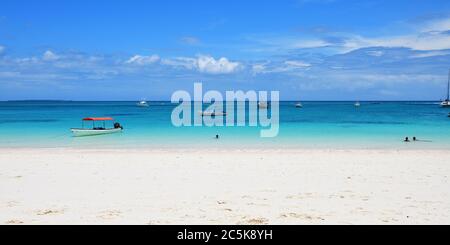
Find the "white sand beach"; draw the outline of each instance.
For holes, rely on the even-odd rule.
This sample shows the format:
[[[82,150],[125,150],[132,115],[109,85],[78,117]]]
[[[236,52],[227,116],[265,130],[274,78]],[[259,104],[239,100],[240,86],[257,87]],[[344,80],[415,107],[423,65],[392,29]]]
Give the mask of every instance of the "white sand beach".
[[[450,224],[450,150],[266,150],[216,150],[212,149],[166,150],[106,150],[64,149],[0,149],[0,223],[5,224]]]

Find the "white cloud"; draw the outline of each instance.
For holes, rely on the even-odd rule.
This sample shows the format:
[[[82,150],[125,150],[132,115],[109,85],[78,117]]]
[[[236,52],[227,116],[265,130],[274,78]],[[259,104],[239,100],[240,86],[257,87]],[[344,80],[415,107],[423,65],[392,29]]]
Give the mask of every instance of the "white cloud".
[[[23,58],[18,58],[14,59],[15,62],[20,65],[25,65],[36,64],[40,63],[40,59],[35,57],[27,57]]]
[[[161,63],[165,65],[177,67],[182,67],[186,69],[193,70],[196,68],[196,60],[195,58],[181,57],[178,57],[174,58],[162,59]]]
[[[264,64],[256,64],[252,65],[252,71],[253,75],[260,74],[260,73],[264,73],[266,69],[266,65]]]
[[[361,48],[378,46],[389,47],[404,47],[416,50],[426,51],[437,50],[450,49],[450,35],[444,32],[450,31],[450,18],[445,19],[440,19],[425,23],[415,27],[414,31],[412,33],[404,35],[395,35],[380,37],[373,37],[369,38],[358,35],[348,35],[343,45],[342,45],[344,52],[346,52]]]
[[[381,46],[386,47],[403,47],[410,48],[414,50],[422,50],[426,51],[431,50],[450,49],[450,35],[436,34],[432,34],[430,33],[426,35],[412,35],[398,36],[375,38],[369,38],[357,37],[353,39],[348,40],[344,45],[345,48],[352,50],[367,47]]]
[[[292,72],[302,72],[309,69],[312,65],[309,63],[299,60],[288,60],[280,63],[278,62],[273,63],[273,62],[260,63],[254,64],[252,66],[252,74],[255,75],[260,74],[279,73],[283,73],[290,72],[292,75]]]
[[[288,66],[298,68],[307,68],[311,67],[311,64],[301,61],[285,61],[285,64]]]
[[[223,57],[217,60],[210,56],[204,56],[202,55],[197,57],[197,66],[199,71],[202,72],[216,74],[226,74],[235,72],[240,67],[240,63],[236,62],[232,62],[228,60],[229,59]]]
[[[252,37],[251,40],[259,44],[257,45],[252,45],[252,47],[247,49],[248,51],[255,52],[274,52],[278,53],[281,51],[287,51],[295,49],[306,49],[325,48],[333,44],[326,41],[320,39],[310,38],[301,38],[301,39],[294,37],[269,37],[271,38],[263,37],[257,38]]]
[[[6,48],[5,47],[0,45],[0,54],[2,54]]]
[[[135,55],[126,61],[125,63],[129,64],[144,65],[153,64],[159,61],[160,59],[161,58],[157,55],[145,56],[138,55]]]
[[[427,22],[424,24],[419,28],[421,32],[439,32],[446,31],[450,30],[450,18],[446,18],[442,19],[439,19]]]
[[[436,51],[428,51],[417,54],[412,55],[411,58],[421,58],[432,57],[437,56],[450,55],[450,50],[440,50]]]
[[[203,73],[216,74],[228,74],[233,73],[237,71],[242,67],[241,63],[237,62],[233,62],[224,57],[217,59],[211,56],[207,55],[198,55],[196,58],[180,57],[172,59],[164,59],[162,62],[163,64],[173,66],[180,66],[187,69],[196,70]]]
[[[59,59],[59,55],[58,57],[56,54],[49,50],[47,50],[43,55],[42,59],[45,61],[54,61]]]
[[[404,47],[422,51],[450,49],[450,18],[430,21],[416,25],[409,29],[409,33],[367,37],[356,33],[331,33],[332,38],[335,38],[339,41],[335,42],[331,39],[323,38],[323,36],[290,36],[274,35],[267,37],[267,35],[263,36],[250,36],[249,40],[257,43],[246,51],[267,53],[272,52],[280,53],[281,52],[290,52],[296,49],[323,49],[325,53],[346,53],[357,49],[371,47]],[[374,52],[368,54],[374,56],[381,56],[383,54]]]

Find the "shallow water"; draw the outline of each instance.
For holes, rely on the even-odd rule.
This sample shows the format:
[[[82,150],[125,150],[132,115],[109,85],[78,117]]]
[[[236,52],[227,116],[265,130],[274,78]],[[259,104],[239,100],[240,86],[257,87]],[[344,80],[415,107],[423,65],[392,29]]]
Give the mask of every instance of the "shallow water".
[[[280,102],[280,123],[279,135],[274,138],[260,138],[261,127],[173,127],[171,120],[171,114],[176,105],[166,102],[150,102],[150,108],[142,108],[135,106],[135,102],[0,102],[0,147],[77,147],[90,148],[94,147],[119,148],[213,147],[220,148],[226,147],[249,148],[267,147],[271,148],[298,147],[307,148],[450,148],[450,109],[440,108],[438,102],[362,102],[360,108],[353,107],[354,102],[303,102],[303,109],[295,108],[295,102]],[[111,116],[125,127],[124,133],[111,135],[77,138],[72,137],[69,128],[81,127],[81,117],[95,117]],[[401,139],[415,136],[424,141],[406,144]],[[221,135],[219,140],[214,139],[216,134]]]

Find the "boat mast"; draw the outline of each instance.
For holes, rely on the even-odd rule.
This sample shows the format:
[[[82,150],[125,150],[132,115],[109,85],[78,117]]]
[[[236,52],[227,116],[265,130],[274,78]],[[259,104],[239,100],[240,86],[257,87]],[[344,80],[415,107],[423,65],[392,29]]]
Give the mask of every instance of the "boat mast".
[[[450,101],[450,70],[449,68],[448,82],[447,97],[447,101]]]

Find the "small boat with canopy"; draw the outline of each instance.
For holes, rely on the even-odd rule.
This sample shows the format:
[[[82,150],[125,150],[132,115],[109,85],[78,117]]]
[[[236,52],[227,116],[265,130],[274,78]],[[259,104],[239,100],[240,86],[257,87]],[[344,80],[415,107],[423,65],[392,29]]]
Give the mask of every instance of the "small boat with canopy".
[[[109,117],[97,118],[89,117],[91,118],[84,118],[82,121],[82,128],[72,128],[71,130],[74,136],[76,137],[89,136],[100,135],[116,133],[123,131],[123,127],[118,123],[117,122],[113,124],[113,128],[107,128],[106,126],[106,122],[110,122],[114,121],[114,119]],[[92,128],[86,128],[85,126],[86,122],[92,122]]]

